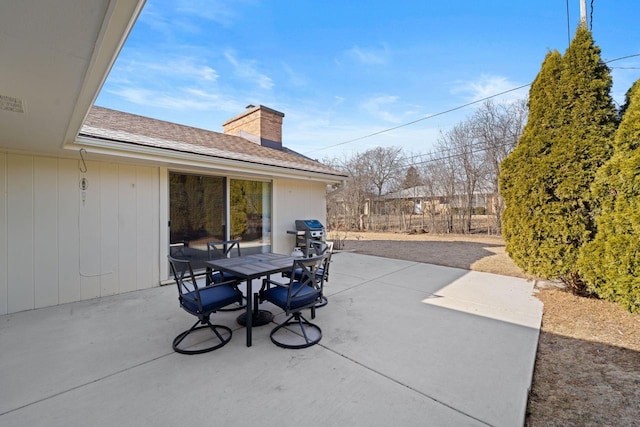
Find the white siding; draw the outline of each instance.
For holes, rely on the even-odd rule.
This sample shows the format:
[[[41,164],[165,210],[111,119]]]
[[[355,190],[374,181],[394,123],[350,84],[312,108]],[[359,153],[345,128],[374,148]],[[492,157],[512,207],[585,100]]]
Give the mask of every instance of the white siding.
[[[101,183],[100,167],[98,162],[86,161],[86,173],[77,173],[77,190],[80,196],[78,212],[79,262],[80,286],[80,299],[88,299],[100,296],[100,280],[103,273],[101,266],[101,201],[100,197]],[[88,183],[85,190],[80,189],[80,182],[84,179]]]
[[[7,190],[8,256],[7,261],[8,269],[7,273],[8,279],[8,312],[15,312],[33,308],[35,295],[33,259],[34,251],[34,164],[33,157],[29,156],[9,154],[7,160],[8,173],[7,178]]]
[[[169,279],[166,258],[168,239],[167,224],[169,199],[166,168],[87,160],[84,173],[78,160],[0,152],[0,267],[0,314],[9,313],[158,286],[161,281]],[[295,228],[295,219],[317,219],[325,224],[326,218],[325,184],[319,182],[290,179],[274,179],[273,184],[273,252],[290,253],[295,239],[285,231]],[[83,191],[80,184],[84,177],[89,186]]]
[[[86,161],[87,171],[82,173],[78,160],[0,153],[0,283],[0,314],[8,313],[97,297],[160,285],[159,239],[159,168],[125,165],[94,161]],[[83,191],[80,187],[81,178],[87,178],[88,188]]]
[[[170,239],[168,223],[169,219],[169,180],[168,169],[162,166],[159,170],[159,189],[158,193],[159,217],[159,222],[158,226],[160,247],[159,245],[159,260],[160,264],[159,273],[160,275],[159,280],[164,281],[169,277],[169,265],[166,261],[169,250],[168,249]]]
[[[34,269],[35,289],[35,307],[42,307],[58,304],[58,288],[59,266],[57,253],[58,249],[58,229],[55,225],[57,220],[58,204],[58,195],[57,160],[53,158],[34,158],[34,188],[36,189],[34,201],[34,248],[33,265],[38,267]]]
[[[80,213],[79,208],[79,195],[80,191],[78,186],[80,174],[77,160],[61,159],[58,162],[58,180],[59,184],[58,193],[58,233],[59,285],[58,289],[59,299],[58,303],[77,301],[81,299],[80,283],[79,234]]]
[[[7,203],[7,155],[0,151],[0,315],[6,314],[8,311],[8,250]]]
[[[119,275],[119,286],[118,293],[136,290],[137,267],[134,261],[137,253],[137,239],[135,232],[137,209],[136,196],[135,192],[136,176],[135,166],[122,166],[119,171],[118,188],[119,197],[118,228],[117,232],[119,237],[118,253]]]
[[[287,230],[295,230],[295,219],[316,219],[326,226],[326,184],[317,182],[300,180],[276,179],[273,186],[273,252],[282,253],[290,253],[294,246],[295,238],[291,235],[286,233]]]
[[[159,284],[159,265],[158,261],[159,251],[159,220],[160,212],[158,192],[159,184],[159,172],[157,168],[145,168],[137,167],[136,190],[137,215],[136,220],[137,252],[136,256],[137,276],[136,285],[138,289],[150,287]]]
[[[112,295],[118,293],[118,278],[117,274],[118,262],[118,211],[119,207],[118,200],[118,165],[104,163],[100,165],[100,204],[101,220],[100,224],[101,242],[100,248],[101,252],[101,269],[100,294],[103,296]]]

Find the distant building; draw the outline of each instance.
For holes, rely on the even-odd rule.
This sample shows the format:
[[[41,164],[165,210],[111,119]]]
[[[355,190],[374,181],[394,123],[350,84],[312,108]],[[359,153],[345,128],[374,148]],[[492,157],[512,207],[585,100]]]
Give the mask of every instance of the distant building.
[[[410,188],[388,193],[382,197],[385,212],[392,213],[397,213],[401,210],[408,214],[421,215],[433,214],[437,215],[447,210],[452,209],[465,208],[467,205],[467,196],[461,193],[452,197],[448,197],[441,195],[434,195],[430,188],[426,186],[416,186]],[[488,214],[494,213],[494,205],[493,201],[497,195],[478,192],[474,193],[471,205],[475,213]]]

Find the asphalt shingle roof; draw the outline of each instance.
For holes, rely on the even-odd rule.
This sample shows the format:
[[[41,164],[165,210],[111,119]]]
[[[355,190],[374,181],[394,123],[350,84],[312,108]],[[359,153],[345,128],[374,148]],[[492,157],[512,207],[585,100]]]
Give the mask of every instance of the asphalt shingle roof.
[[[293,152],[287,149],[280,150],[261,146],[241,137],[182,125],[100,107],[94,106],[90,111],[79,135],[100,139],[201,155],[205,156],[309,172],[321,173],[343,177],[347,175],[328,166]]]

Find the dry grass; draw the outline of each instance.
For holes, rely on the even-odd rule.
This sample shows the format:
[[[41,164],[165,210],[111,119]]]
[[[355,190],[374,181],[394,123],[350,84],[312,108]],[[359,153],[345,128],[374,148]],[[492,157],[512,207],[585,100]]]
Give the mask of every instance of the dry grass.
[[[537,297],[544,303],[543,319],[532,386],[527,411],[526,426],[640,426],[640,316],[630,314],[617,305],[600,300],[577,297],[554,286],[538,287]],[[329,236],[342,241],[344,249],[372,255],[422,262],[519,277],[525,277],[506,254],[502,238],[497,236],[408,234],[394,233],[369,233],[363,232]]]

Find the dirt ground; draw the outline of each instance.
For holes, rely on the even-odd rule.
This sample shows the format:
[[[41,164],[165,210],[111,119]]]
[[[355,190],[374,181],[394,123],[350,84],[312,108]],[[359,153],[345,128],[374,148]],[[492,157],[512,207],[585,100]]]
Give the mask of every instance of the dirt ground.
[[[640,426],[640,315],[633,315],[614,304],[600,300],[577,297],[548,282],[536,282],[536,295],[544,304],[543,316],[532,386],[529,396],[526,421],[526,426]],[[445,235],[358,232],[354,233],[335,233],[329,236],[343,250],[352,250],[359,253],[428,263],[519,277],[525,277],[508,256],[501,237],[481,235]]]

